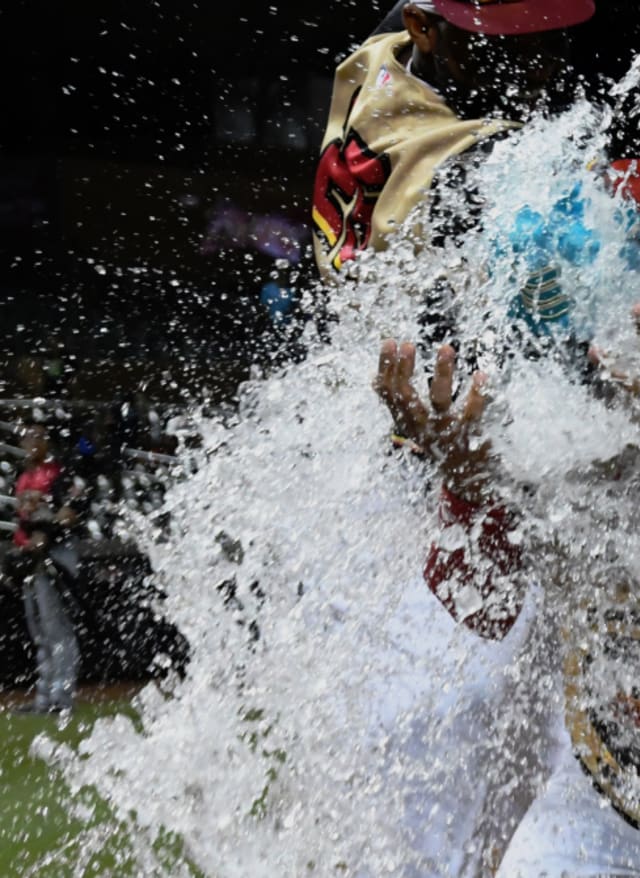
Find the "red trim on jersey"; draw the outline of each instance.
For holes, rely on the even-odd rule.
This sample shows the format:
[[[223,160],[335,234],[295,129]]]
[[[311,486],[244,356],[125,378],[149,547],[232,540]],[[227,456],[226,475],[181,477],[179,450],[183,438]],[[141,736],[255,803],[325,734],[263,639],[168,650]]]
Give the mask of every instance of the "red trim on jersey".
[[[424,577],[427,584],[456,621],[460,621],[483,637],[500,640],[507,634],[520,612],[522,601],[508,579],[522,567],[522,550],[508,536],[513,530],[513,516],[504,505],[474,505],[455,495],[443,486],[440,499],[439,516],[442,527],[440,541],[432,543],[424,569]],[[452,532],[453,527],[462,528],[460,535],[465,545],[454,545],[453,549],[446,548],[447,536],[460,543]],[[464,612],[464,604],[474,597],[481,600],[481,608],[472,612]],[[496,587],[496,577],[504,577],[508,581]]]

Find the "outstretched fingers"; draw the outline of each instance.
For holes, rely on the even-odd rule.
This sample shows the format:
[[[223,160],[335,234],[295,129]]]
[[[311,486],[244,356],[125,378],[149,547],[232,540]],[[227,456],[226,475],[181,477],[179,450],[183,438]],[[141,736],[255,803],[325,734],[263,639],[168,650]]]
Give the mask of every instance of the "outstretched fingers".
[[[487,376],[480,372],[474,374],[470,390],[461,408],[454,407],[452,400],[456,355],[451,345],[443,345],[437,353],[434,374],[430,384],[430,405],[429,409],[420,399],[412,384],[415,367],[416,351],[414,344],[405,341],[399,345],[392,339],[386,339],[381,346],[375,389],[390,411],[398,430],[439,461],[444,476],[454,492],[471,499],[481,498],[489,475],[488,464],[491,446],[489,440],[479,444],[470,441],[474,425],[481,419],[487,403]]]
[[[633,392],[637,392],[640,388],[640,382],[618,367],[615,358],[611,353],[593,344],[591,344],[588,350],[588,358],[591,364],[606,372],[606,376],[612,380],[622,384],[627,389]],[[630,314],[637,334],[640,337],[640,301],[632,306]]]
[[[622,387],[633,396],[640,396],[640,379],[632,375],[626,370],[619,367],[614,356],[609,352],[591,343],[587,355],[591,364],[600,370],[603,378]],[[631,314],[638,335],[640,335],[640,303],[633,306]]]

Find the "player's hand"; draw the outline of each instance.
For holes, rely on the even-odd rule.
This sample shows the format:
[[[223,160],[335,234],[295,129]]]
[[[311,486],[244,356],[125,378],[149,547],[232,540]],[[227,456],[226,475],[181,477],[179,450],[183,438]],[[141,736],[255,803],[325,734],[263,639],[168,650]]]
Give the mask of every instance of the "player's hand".
[[[588,355],[590,362],[601,370],[606,379],[622,388],[634,397],[640,397],[640,377],[632,375],[624,369],[618,366],[615,355],[593,345],[589,348]],[[640,336],[640,303],[636,303],[631,310],[631,315],[638,335]]]
[[[387,406],[399,431],[418,445],[423,452],[439,463],[447,486],[456,494],[471,502],[482,502],[486,497],[492,463],[490,442],[479,438],[479,423],[486,404],[486,376],[478,371],[473,375],[471,387],[461,407],[452,404],[455,352],[451,346],[445,345],[438,350],[434,374],[430,386],[430,398],[428,404],[421,400],[411,382],[414,373],[416,350],[412,343],[404,342],[399,345],[392,339],[386,339],[381,346],[378,371],[374,384],[374,389]]]

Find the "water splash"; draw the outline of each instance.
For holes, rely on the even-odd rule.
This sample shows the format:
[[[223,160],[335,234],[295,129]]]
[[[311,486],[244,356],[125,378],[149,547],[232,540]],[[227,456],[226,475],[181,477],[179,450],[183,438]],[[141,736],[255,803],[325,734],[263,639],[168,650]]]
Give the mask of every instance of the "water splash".
[[[540,779],[551,743],[539,736],[533,705],[543,687],[553,703],[558,702],[557,662],[539,664],[544,633],[532,638],[528,626],[541,592],[554,596],[556,609],[580,603],[579,585],[592,581],[594,565],[604,574],[613,555],[633,567],[637,560],[629,497],[601,479],[606,463],[636,441],[637,427],[626,408],[594,397],[560,357],[514,355],[506,369],[499,353],[510,330],[509,304],[522,285],[524,269],[494,246],[497,231],[511,226],[525,205],[545,216],[578,183],[582,191],[585,227],[597,230],[601,247],[588,265],[563,264],[563,284],[574,295],[576,321],[608,346],[633,351],[628,306],[638,298],[638,276],[629,271],[620,252],[620,200],[613,199],[587,165],[601,150],[604,121],[594,109],[583,103],[555,122],[540,120],[496,148],[478,175],[477,185],[488,203],[489,222],[457,251],[415,250],[410,233],[383,254],[364,254],[356,274],[332,294],[332,307],[340,318],[327,345],[308,332],[306,361],[244,385],[236,415],[198,420],[205,441],[198,472],[172,489],[165,500],[172,522],[170,539],[160,544],[143,531],[155,570],[168,590],[171,615],[191,642],[193,657],[186,679],[163,690],[149,685],[137,701],[144,733],[123,717],[99,722],[79,753],[54,751],[72,785],[93,784],[119,813],[153,836],[163,827],[182,836],[190,856],[208,877],[359,875],[471,874],[483,855],[473,829],[483,818],[466,806],[463,827],[450,817],[467,797],[487,807],[507,835]],[[485,338],[481,363],[491,374],[496,398],[486,426],[503,461],[506,488],[522,503],[521,484],[530,486],[525,538],[542,546],[570,546],[558,575],[550,572],[562,554],[541,550],[539,580],[507,645],[481,642],[453,624],[421,581],[421,567],[435,523],[437,475],[429,465],[389,450],[389,418],[370,386],[381,337],[417,338],[419,291],[441,272],[462,274],[469,292],[461,318],[465,338]],[[420,836],[428,827],[441,841],[438,865]],[[498,721],[482,703],[488,690],[503,709]],[[478,773],[494,761],[495,772]]]

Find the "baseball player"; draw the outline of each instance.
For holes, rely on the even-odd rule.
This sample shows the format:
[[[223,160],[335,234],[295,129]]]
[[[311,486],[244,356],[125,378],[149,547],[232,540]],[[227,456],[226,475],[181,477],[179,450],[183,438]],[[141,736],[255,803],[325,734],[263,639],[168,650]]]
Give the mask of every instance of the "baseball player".
[[[469,532],[480,526],[479,546],[492,566],[483,588],[492,593],[497,578],[507,585],[507,612],[502,603],[497,614],[455,604],[455,610],[485,639],[480,640],[444,613],[441,604],[453,609],[442,586],[476,576],[459,557],[431,551],[425,573],[433,595],[420,583],[407,590],[399,611],[415,619],[416,641],[408,644],[405,630],[397,651],[423,667],[431,660],[447,693],[434,700],[428,684],[401,672],[379,684],[378,699],[380,722],[392,729],[401,715],[413,717],[392,757],[404,766],[404,824],[408,846],[405,875],[493,875],[514,829],[533,797],[537,783],[550,770],[554,744],[547,700],[549,674],[542,663],[528,674],[525,694],[514,671],[543,649],[536,649],[543,636],[536,628],[536,595],[518,590],[519,551],[508,535],[516,525],[508,509],[484,502],[485,484],[479,476],[489,452],[483,444],[473,451],[465,442],[467,427],[479,418],[484,404],[481,375],[477,375],[460,420],[449,416],[455,350],[449,345],[441,347],[431,385],[433,405],[445,416],[435,426],[445,440],[425,444],[416,396],[408,387],[416,349],[389,341],[382,348],[378,392],[391,409],[397,428],[425,451],[442,452],[445,480],[442,515]],[[474,3],[467,0],[418,0],[403,7],[405,32],[375,35],[339,67],[314,190],[313,211],[315,256],[322,275],[331,280],[365,248],[384,249],[415,206],[429,202],[431,226],[415,228],[415,244],[455,241],[479,220],[481,206],[466,183],[469,168],[482,161],[496,140],[514,132],[561,72],[567,49],[565,29],[589,18],[595,9],[591,0],[559,4],[537,0]],[[452,333],[442,303],[451,294],[445,279],[429,292],[424,322],[429,346]],[[507,717],[504,705],[531,705],[528,735],[523,733],[520,709],[497,728],[495,716]],[[458,194],[454,209],[441,193],[441,187]],[[430,708],[420,711],[421,698]]]
[[[415,8],[405,7],[404,20],[413,43],[403,69],[396,63],[403,57],[397,34],[377,36],[339,70],[327,136],[316,183],[314,210],[316,256],[326,275],[366,247],[383,248],[411,207],[434,192],[433,182],[444,167],[455,168],[463,187],[465,160],[508,131],[522,109],[517,107],[509,119],[465,129],[468,114],[458,69],[435,57],[447,41],[423,18],[419,31],[430,39],[420,44],[414,25]],[[555,874],[638,874],[637,730],[640,716],[636,691],[618,690],[594,705],[593,686],[583,680],[587,669],[593,670],[595,647],[585,654],[583,649],[568,650],[568,725],[558,718],[547,727],[547,768],[554,761],[552,742],[557,741],[555,768],[545,794],[537,799],[515,835],[499,876]],[[477,474],[488,461],[486,447],[471,453],[464,436],[483,410],[481,379],[478,375],[460,416],[451,415],[451,390],[455,353],[448,345],[441,349],[431,387],[431,441],[444,458],[443,524],[464,525],[468,531],[481,522],[480,548],[494,569],[483,585],[485,598],[494,593],[496,575],[511,578],[518,564],[511,544],[503,539],[508,530],[506,509],[482,505],[486,484]],[[449,834],[440,825],[440,834],[421,813],[430,843],[425,864],[416,874],[440,874],[439,869],[477,874],[500,861],[499,843],[482,834],[479,812],[461,804],[465,792],[456,799],[440,794]],[[430,587],[448,609],[485,638],[505,636],[502,649],[513,635],[512,624],[520,612],[521,596],[509,589],[496,614],[494,602],[463,616],[449,589],[452,581],[468,583],[477,573],[466,567],[461,553],[442,553],[436,546],[429,554],[425,575]],[[505,21],[522,29],[526,20],[534,31],[536,12],[546,18],[546,28],[577,23],[578,17],[558,23],[556,15],[588,17],[588,9],[552,4],[469,4],[456,0],[451,3],[417,3],[418,13],[439,13],[447,22],[488,34],[493,26],[507,33]],[[382,350],[378,390],[408,435],[425,439],[417,423],[428,414],[407,386],[415,355],[412,346],[387,342]],[[404,91],[407,74],[430,85],[431,107],[415,81]],[[481,811],[495,802],[486,788],[475,796]],[[637,642],[638,635],[627,620],[624,637],[618,632],[617,641]],[[484,846],[484,858],[468,857],[470,838]],[[539,671],[538,676],[560,685],[551,668]],[[479,720],[465,740],[468,748],[483,724]],[[576,750],[595,783],[581,770],[573,755]],[[446,838],[449,859],[435,861]],[[512,661],[517,652],[502,652],[499,661]],[[626,606],[622,616],[635,618],[633,607]],[[420,826],[419,808],[413,812],[413,826]],[[454,105],[455,111],[447,116],[443,103]],[[476,761],[478,788],[484,778]],[[458,790],[468,791],[464,776]],[[464,719],[479,716],[471,708]],[[417,803],[425,788],[415,790]],[[464,730],[461,722],[453,738]]]

